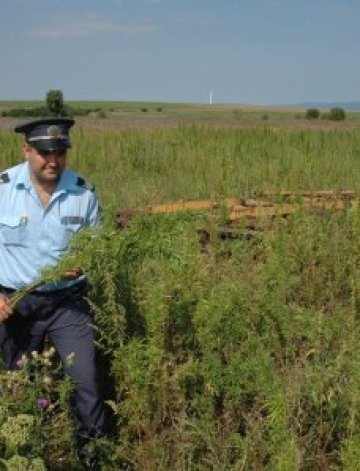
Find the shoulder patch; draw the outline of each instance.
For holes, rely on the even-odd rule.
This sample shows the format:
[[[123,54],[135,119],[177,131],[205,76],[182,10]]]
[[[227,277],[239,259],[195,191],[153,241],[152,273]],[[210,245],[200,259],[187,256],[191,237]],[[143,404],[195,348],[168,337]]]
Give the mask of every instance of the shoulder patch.
[[[8,174],[9,173],[2,173],[4,174],[0,174],[0,184],[3,183],[8,183],[10,182],[10,178]]]
[[[76,184],[81,187],[91,191],[92,192],[96,191],[95,190],[95,187],[89,183],[86,182],[82,177],[78,177],[77,180]]]

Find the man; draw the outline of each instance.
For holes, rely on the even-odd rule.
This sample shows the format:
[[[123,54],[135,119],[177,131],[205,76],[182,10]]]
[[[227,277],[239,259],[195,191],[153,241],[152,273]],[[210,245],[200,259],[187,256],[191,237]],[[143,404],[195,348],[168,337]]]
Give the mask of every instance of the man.
[[[60,356],[67,374],[72,377],[75,387],[75,401],[79,422],[79,441],[82,447],[93,438],[101,435],[104,425],[104,406],[99,397],[95,372],[95,356],[93,332],[90,323],[89,309],[84,297],[86,293],[86,279],[79,268],[67,273],[59,282],[38,287],[24,297],[12,310],[9,298],[15,291],[39,280],[42,268],[56,264],[60,256],[66,252],[70,238],[82,228],[96,226],[99,222],[99,205],[93,188],[74,172],[66,169],[67,150],[71,147],[69,131],[75,120],[68,118],[46,118],[25,123],[15,127],[15,132],[25,134],[23,149],[25,162],[0,174],[0,338],[5,364],[8,369],[15,369],[22,355],[42,350],[45,336],[50,339]],[[72,364],[68,365],[65,359],[71,354],[75,355]]]

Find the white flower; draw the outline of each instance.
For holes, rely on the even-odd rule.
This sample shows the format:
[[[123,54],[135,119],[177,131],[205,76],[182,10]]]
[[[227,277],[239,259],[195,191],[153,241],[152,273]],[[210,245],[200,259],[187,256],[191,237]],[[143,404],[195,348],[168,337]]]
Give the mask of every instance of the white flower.
[[[72,365],[75,357],[75,353],[73,352],[71,352],[66,358],[66,365],[68,366]]]
[[[52,378],[48,376],[44,376],[43,380],[43,384],[47,386],[51,386],[53,383],[53,382]]]

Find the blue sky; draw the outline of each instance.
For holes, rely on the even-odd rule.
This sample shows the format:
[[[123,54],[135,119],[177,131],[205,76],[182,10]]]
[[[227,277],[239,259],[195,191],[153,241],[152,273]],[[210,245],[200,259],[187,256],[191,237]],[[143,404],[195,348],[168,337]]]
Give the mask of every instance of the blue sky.
[[[26,99],[43,98],[49,89],[61,89],[66,99],[86,99],[207,103],[209,99],[209,89],[213,90],[213,103],[285,104],[309,101],[343,101],[360,100],[360,0],[0,0],[0,99]]]

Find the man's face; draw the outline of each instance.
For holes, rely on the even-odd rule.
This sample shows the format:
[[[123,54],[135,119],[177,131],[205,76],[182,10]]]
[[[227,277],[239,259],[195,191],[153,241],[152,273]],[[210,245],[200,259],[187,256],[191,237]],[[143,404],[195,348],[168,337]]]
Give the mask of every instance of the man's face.
[[[56,183],[60,178],[62,172],[66,166],[66,149],[51,151],[40,151],[29,145],[25,144],[23,148],[25,157],[29,164],[32,177],[39,183]]]

